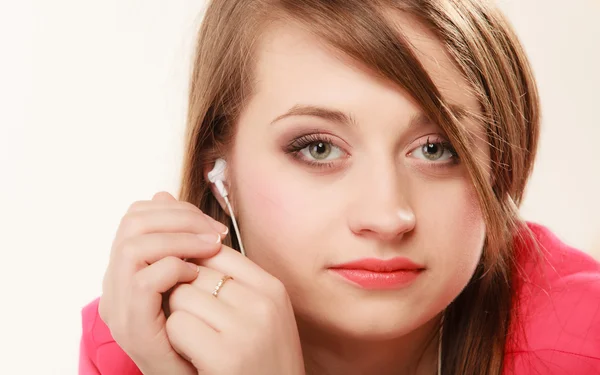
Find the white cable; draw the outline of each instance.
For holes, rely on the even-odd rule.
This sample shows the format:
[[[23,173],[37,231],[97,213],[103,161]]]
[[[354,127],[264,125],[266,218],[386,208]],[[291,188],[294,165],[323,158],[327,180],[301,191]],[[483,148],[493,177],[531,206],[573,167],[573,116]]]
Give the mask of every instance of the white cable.
[[[241,255],[246,256],[239,230],[236,219],[229,201],[227,197],[227,194],[224,194],[223,197],[224,199],[230,214],[234,227],[237,238],[240,247]]]

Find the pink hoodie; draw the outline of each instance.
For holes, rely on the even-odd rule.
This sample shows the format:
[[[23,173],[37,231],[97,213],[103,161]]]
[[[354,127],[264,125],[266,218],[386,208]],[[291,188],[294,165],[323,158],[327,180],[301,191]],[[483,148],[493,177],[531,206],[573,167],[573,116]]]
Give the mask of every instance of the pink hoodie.
[[[564,244],[546,228],[535,224],[528,224],[535,235],[545,256],[544,262],[534,262],[530,244],[520,244],[517,249],[520,274],[516,287],[519,304],[515,314],[517,321],[512,327],[520,332],[508,332],[511,338],[507,344],[504,375],[575,375],[600,374],[600,264],[587,255]],[[83,309],[83,332],[81,342],[79,375],[137,375],[142,374],[135,364],[112,338],[108,328],[98,315],[98,298]]]

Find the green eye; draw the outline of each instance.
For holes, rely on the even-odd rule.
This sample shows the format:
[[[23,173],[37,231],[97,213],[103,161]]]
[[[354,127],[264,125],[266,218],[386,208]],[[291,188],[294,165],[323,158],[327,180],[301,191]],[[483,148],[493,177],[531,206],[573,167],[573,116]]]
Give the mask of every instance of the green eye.
[[[308,146],[308,150],[310,154],[314,159],[319,160],[323,160],[327,158],[331,153],[332,148],[331,144],[323,142],[316,142],[318,143],[313,143]]]
[[[429,160],[434,161],[439,160],[444,154],[446,150],[445,149],[444,145],[440,143],[428,143],[423,146],[422,147],[422,152],[425,158]]]
[[[444,140],[430,140],[428,137],[422,144],[411,152],[412,157],[430,162],[442,163],[443,162],[458,161],[458,155],[450,143]]]
[[[339,164],[344,159],[347,154],[342,148],[338,146],[331,136],[323,134],[308,134],[297,138],[291,141],[283,151],[294,156],[295,158],[312,167],[319,168],[331,168]]]

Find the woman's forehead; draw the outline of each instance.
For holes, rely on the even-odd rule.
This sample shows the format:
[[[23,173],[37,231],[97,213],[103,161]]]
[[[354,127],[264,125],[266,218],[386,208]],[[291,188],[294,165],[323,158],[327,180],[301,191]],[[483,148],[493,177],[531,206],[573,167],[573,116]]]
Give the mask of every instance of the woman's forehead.
[[[370,68],[361,62],[354,61],[313,34],[306,26],[292,22],[285,24],[274,24],[265,32],[256,47],[255,81],[257,94],[268,93],[275,95],[279,92],[289,93],[293,89],[300,93],[303,87],[314,92],[319,90],[352,91],[352,86],[360,91],[377,80],[380,86],[386,86],[395,91],[399,90],[390,82],[382,82],[369,72]],[[440,41],[434,34],[411,16],[396,12],[393,19],[394,25],[407,39],[421,63],[446,101],[451,104],[463,107],[471,113],[480,113],[480,106],[473,90]]]

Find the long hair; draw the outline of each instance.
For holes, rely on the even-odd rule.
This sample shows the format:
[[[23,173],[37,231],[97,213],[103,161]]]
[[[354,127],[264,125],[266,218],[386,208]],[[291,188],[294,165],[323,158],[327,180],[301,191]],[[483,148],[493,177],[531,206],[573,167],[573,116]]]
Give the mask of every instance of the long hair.
[[[233,138],[238,117],[253,92],[254,46],[271,22],[286,20],[298,23],[327,43],[381,77],[405,89],[426,114],[444,130],[467,169],[476,191],[486,226],[486,238],[481,260],[470,282],[444,313],[444,324],[442,368],[444,374],[479,375],[499,375],[503,372],[504,354],[515,301],[513,284],[515,251],[514,238],[523,225],[517,213],[534,162],[539,132],[539,100],[535,82],[528,60],[513,30],[501,12],[490,2],[481,0],[212,0],[207,8],[198,36],[190,87],[186,140],[180,198],[192,203],[219,221],[230,225],[229,219],[212,195],[202,172],[228,148]],[[469,84],[468,89],[477,96],[481,109],[480,122],[486,129],[491,159],[489,172],[469,151],[473,144],[473,136],[456,118],[412,49],[409,41],[386,15],[394,11],[404,12],[417,19],[437,36]],[[226,244],[236,248],[228,237]]]

